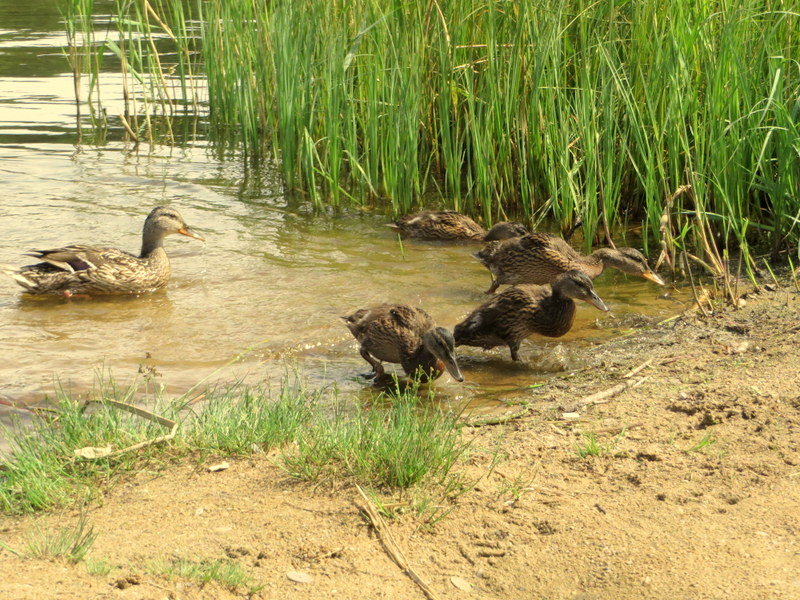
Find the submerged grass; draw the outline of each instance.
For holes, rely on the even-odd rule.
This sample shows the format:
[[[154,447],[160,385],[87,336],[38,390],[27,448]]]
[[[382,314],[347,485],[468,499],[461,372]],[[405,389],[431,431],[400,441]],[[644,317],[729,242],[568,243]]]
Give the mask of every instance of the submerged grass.
[[[225,141],[233,134],[249,156],[270,152],[279,159],[288,189],[302,191],[318,205],[386,199],[395,212],[406,211],[423,199],[482,216],[488,223],[511,212],[533,221],[546,217],[565,227],[582,215],[586,244],[617,226],[642,224],[646,244],[662,240],[703,259],[713,241],[748,249],[748,242],[766,239],[774,251],[797,241],[800,222],[800,68],[799,12],[787,3],[764,0],[634,2],[571,0],[514,3],[480,0],[391,1],[242,0],[193,4],[177,0],[155,0],[147,6],[118,0],[117,26],[126,45],[116,44],[123,71],[145,100],[137,110],[131,92],[131,121],[149,107],[162,106],[168,114],[182,90],[184,107],[196,96],[194,73],[205,74],[211,119]],[[92,3],[72,0],[75,7],[67,16],[75,31],[83,31]],[[692,191],[668,201],[683,185]],[[100,69],[96,61],[81,66],[85,70]]]
[[[85,398],[75,397],[64,391],[59,392],[55,410],[34,418],[30,427],[17,427],[4,431],[11,449],[0,465],[0,511],[7,513],[27,513],[85,503],[122,477],[146,466],[157,468],[172,459],[187,456],[205,457],[210,454],[243,455],[283,448],[278,461],[291,475],[308,480],[334,476],[375,488],[404,489],[426,482],[443,483],[466,448],[461,441],[455,417],[419,400],[413,388],[394,397],[390,406],[361,408],[335,396],[320,403],[321,391],[308,389],[297,379],[284,382],[277,391],[241,386],[206,391],[202,403],[190,404],[184,397],[169,401],[156,392],[142,394],[139,385],[122,389],[106,384]],[[87,460],[76,455],[76,450],[93,448],[118,450],[163,435],[163,427],[102,402],[85,405],[87,398],[145,404],[156,413],[180,422],[174,438],[130,452]]]

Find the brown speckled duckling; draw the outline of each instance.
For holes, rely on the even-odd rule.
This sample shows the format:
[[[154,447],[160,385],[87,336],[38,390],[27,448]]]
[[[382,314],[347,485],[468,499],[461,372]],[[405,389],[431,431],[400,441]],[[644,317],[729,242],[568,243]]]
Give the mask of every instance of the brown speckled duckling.
[[[492,227],[488,232],[471,218],[455,211],[434,211],[426,210],[417,213],[403,216],[387,226],[397,231],[403,236],[421,239],[456,241],[462,240],[483,241],[501,240],[525,235],[528,231],[522,224],[515,222],[501,222]]]
[[[664,286],[663,280],[651,270],[644,256],[638,251],[632,248],[602,248],[585,257],[573,249],[562,239],[544,233],[532,233],[521,237],[500,241],[489,242],[474,256],[492,272],[493,283],[485,293],[492,294],[500,284],[543,284],[551,282],[559,275],[573,269],[581,271],[592,279],[601,274],[606,267],[614,267],[628,274],[639,276]]]
[[[115,248],[76,244],[53,249],[32,251],[29,255],[44,261],[17,269],[13,267],[1,267],[28,293],[61,295],[66,297],[120,294],[136,294],[154,291],[166,285],[171,273],[169,261],[162,242],[166,236],[177,233],[203,241],[202,237],[193,232],[175,208],[155,207],[148,216],[143,227],[141,254],[137,256]]]
[[[512,360],[519,361],[518,351],[522,340],[535,333],[549,337],[560,337],[569,331],[572,326],[576,310],[575,300],[583,300],[603,311],[609,310],[595,292],[590,278],[580,271],[572,270],[558,276],[552,285],[523,285],[511,287],[494,296],[476,309],[453,329],[456,345],[476,346],[488,349],[503,345],[509,346]]]
[[[456,361],[453,336],[447,329],[436,326],[432,317],[424,310],[406,305],[385,305],[362,309],[342,318],[353,335],[359,341],[361,356],[373,367],[373,372],[367,376],[379,381],[386,375],[380,361],[399,363],[410,377],[418,376],[422,382],[438,378],[445,369],[458,381],[464,381]]]

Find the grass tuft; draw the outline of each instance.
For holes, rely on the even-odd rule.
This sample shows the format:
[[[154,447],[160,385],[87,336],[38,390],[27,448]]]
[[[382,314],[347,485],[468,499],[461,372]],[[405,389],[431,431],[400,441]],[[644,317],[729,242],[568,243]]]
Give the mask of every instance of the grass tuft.
[[[64,559],[73,564],[82,561],[91,548],[97,536],[92,526],[88,524],[85,515],[81,515],[75,526],[62,528],[53,533],[46,532],[36,527],[27,537],[25,554],[32,558],[49,559]]]
[[[424,480],[443,481],[468,447],[461,440],[457,425],[457,417],[434,408],[420,406],[414,393],[405,392],[393,400],[390,410],[357,410],[354,415],[345,415],[341,408],[332,415],[318,414],[299,435],[295,447],[283,453],[282,463],[287,472],[300,479],[315,481],[331,477],[348,477],[365,486],[407,488]]]
[[[274,400],[270,391],[257,388],[233,388],[208,400],[197,415],[186,426],[184,443],[205,453],[211,452],[246,455],[257,449],[265,452],[294,440],[300,429],[311,419],[316,407],[319,392],[308,392],[296,381],[293,385],[283,384]]]
[[[147,566],[147,570],[152,574],[191,580],[204,584],[213,581],[228,589],[235,591],[242,588],[246,589],[248,594],[252,594],[260,590],[263,586],[253,584],[253,578],[236,562],[228,559],[202,560],[195,561],[183,558],[174,558],[170,560],[159,560],[150,562]]]
[[[597,441],[596,436],[593,432],[583,432],[584,440],[582,443],[576,443],[576,453],[581,458],[586,458],[590,456],[599,456],[608,452],[608,448],[602,445]]]
[[[711,432],[707,431],[698,442],[689,448],[684,451],[688,453],[700,451],[704,451],[709,448],[716,443],[717,443],[717,439],[713,436]]]

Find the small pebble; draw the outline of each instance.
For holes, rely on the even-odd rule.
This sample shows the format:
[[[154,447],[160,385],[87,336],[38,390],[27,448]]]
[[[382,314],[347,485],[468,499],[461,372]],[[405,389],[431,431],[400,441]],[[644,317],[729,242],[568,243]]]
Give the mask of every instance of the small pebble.
[[[286,573],[288,579],[294,582],[301,583],[313,583],[313,577],[305,572],[297,571],[290,571]]]
[[[458,589],[463,591],[468,592],[472,591],[472,585],[466,580],[460,577],[455,576],[451,576],[450,579],[451,584]]]

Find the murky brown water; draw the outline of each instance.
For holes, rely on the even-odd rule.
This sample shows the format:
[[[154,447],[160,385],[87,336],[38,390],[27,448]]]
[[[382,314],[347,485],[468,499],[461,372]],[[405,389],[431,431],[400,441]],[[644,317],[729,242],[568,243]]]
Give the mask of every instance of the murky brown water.
[[[0,215],[0,263],[25,264],[24,250],[77,242],[105,243],[138,252],[142,220],[153,206],[165,204],[178,208],[189,223],[207,238],[206,246],[190,239],[167,239],[174,275],[166,290],[146,297],[63,301],[23,299],[15,282],[0,276],[0,399],[16,403],[39,403],[58,381],[78,389],[90,386],[99,370],[109,369],[120,383],[133,381],[142,364],[156,368],[168,390],[178,394],[199,381],[276,378],[295,367],[315,385],[336,384],[342,390],[363,390],[364,384],[355,375],[367,369],[339,316],[359,307],[387,301],[417,304],[429,311],[442,325],[451,327],[484,298],[489,273],[468,255],[476,246],[405,242],[402,249],[380,215],[354,212],[338,215],[318,215],[284,197],[276,176],[268,168],[246,174],[241,160],[218,160],[200,140],[180,149],[142,147],[135,153],[121,143],[76,150],[71,80],[59,47],[65,42],[50,2],[28,2],[23,10],[9,0],[0,0],[0,147],[0,177],[3,193]],[[574,366],[593,341],[625,331],[642,315],[665,318],[683,309],[688,295],[673,290],[666,299],[655,285],[614,272],[604,274],[595,284],[614,316],[581,306],[574,330],[558,341],[531,340],[522,347],[529,364],[513,365],[505,348],[487,353],[471,347],[460,352],[466,382],[460,385],[445,376],[435,384],[444,397],[482,402],[501,399],[543,379],[549,370]],[[105,90],[106,103],[113,106],[118,89]],[[0,405],[0,419],[8,418],[8,409]]]

